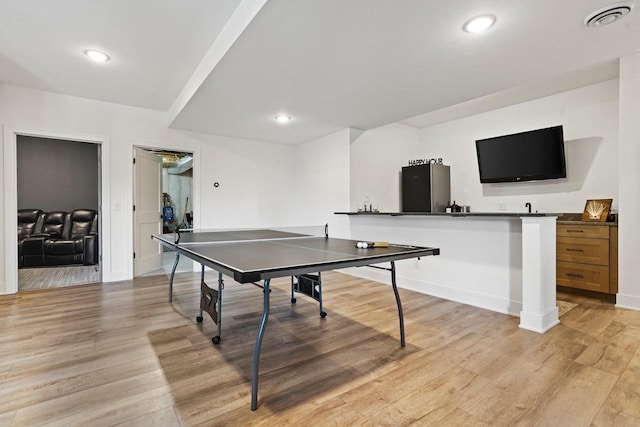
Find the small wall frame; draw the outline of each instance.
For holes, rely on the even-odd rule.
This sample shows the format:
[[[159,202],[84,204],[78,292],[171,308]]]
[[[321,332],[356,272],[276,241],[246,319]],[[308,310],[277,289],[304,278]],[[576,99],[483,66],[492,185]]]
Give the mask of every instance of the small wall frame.
[[[582,217],[582,221],[591,222],[605,222],[611,209],[612,199],[588,199],[586,202]]]

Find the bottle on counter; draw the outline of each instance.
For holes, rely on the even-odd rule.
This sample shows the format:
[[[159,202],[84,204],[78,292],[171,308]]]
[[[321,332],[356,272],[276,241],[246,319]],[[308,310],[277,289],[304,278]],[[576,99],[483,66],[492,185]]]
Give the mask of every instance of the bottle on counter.
[[[461,208],[460,206],[456,204],[455,199],[453,203],[451,206],[451,211],[454,212],[461,212]]]
[[[452,208],[450,202],[451,201],[448,201],[446,207],[445,206],[445,211],[446,213],[450,213],[452,212]]]

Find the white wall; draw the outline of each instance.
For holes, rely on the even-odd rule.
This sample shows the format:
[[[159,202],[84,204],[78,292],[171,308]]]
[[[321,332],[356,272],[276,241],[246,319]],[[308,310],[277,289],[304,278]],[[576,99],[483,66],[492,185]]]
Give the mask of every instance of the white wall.
[[[349,129],[345,129],[333,134],[296,146],[294,166],[295,200],[290,206],[293,221],[297,221],[301,225],[308,225],[329,224],[329,234],[333,237],[349,237],[348,220],[343,216],[334,215],[334,212],[349,210],[350,191],[349,181],[350,153],[350,139],[351,133]]]
[[[468,205],[475,211],[498,211],[500,204],[505,203],[507,211],[525,211],[525,202],[531,202],[534,210],[541,212],[582,212],[587,199],[614,198],[613,207],[617,210],[618,196],[618,175],[614,171],[618,158],[618,80],[611,80],[606,82],[453,121],[423,129],[421,133],[421,149],[425,152],[433,152],[451,166],[451,197],[460,205]],[[562,124],[566,143],[567,178],[547,181],[495,184],[480,184],[474,140]]]
[[[0,166],[9,164],[15,169],[15,149],[11,152],[11,143],[6,137],[16,131],[32,131],[40,135],[64,136],[68,139],[95,140],[104,141],[108,158],[102,160],[110,165],[104,176],[109,189],[105,197],[107,205],[102,207],[102,222],[110,231],[105,240],[103,274],[106,281],[126,279],[132,277],[132,162],[133,146],[154,147],[194,152],[194,214],[197,226],[206,227],[256,226],[286,224],[292,214],[288,207],[292,201],[295,190],[292,166],[296,147],[171,130],[166,127],[166,114],[161,112],[90,100],[7,85],[1,85],[0,107],[3,107],[3,152]],[[15,229],[15,213],[13,207],[7,212],[8,199],[16,198],[15,194],[5,193],[4,168],[0,176],[0,197],[4,202],[2,212],[6,219],[0,234],[1,242]],[[0,259],[0,294],[17,285],[6,281],[5,256]],[[213,181],[220,181],[220,187],[214,188]],[[13,253],[6,256],[17,256]]]
[[[296,147],[286,145],[266,143],[218,136],[199,134],[202,152],[201,177],[202,188],[200,193],[202,206],[200,214],[202,228],[263,227],[287,225],[291,213],[289,207],[294,191],[292,165]],[[219,187],[214,187],[215,182],[219,182]]]
[[[384,211],[399,211],[400,190],[399,185],[399,173],[409,159],[442,158],[444,163],[451,166],[451,196],[458,204],[470,205],[472,210],[495,212],[501,203],[506,204],[506,210],[514,212],[525,211],[525,202],[531,202],[534,210],[541,212],[581,212],[588,198],[614,198],[613,208],[617,210],[618,176],[614,169],[618,161],[618,80],[606,82],[433,126],[419,130],[398,123],[365,132],[352,144],[351,159],[351,209],[355,210],[367,196]],[[564,179],[524,183],[480,184],[474,140],[556,125],[564,125],[568,177]]]
[[[373,208],[377,206],[380,212],[396,212],[400,210],[400,171],[403,166],[407,166],[409,160],[429,156],[430,150],[421,150],[420,145],[420,131],[416,128],[397,123],[364,132],[352,142],[350,163],[351,203],[350,210],[355,211],[359,208],[363,208],[365,198],[368,198]]]
[[[329,223],[331,236],[344,236],[349,233],[346,218],[334,216],[332,212],[349,210],[349,167],[351,130],[347,129],[298,146],[283,145],[167,129],[165,113],[0,84],[0,118],[5,130],[3,137],[17,130],[81,139],[106,141],[109,167],[104,178],[109,189],[105,199],[107,205],[102,207],[102,221],[110,225],[105,248],[104,281],[122,280],[132,277],[132,155],[134,146],[153,147],[194,152],[193,193],[194,226],[206,228],[281,226]],[[0,218],[6,217],[5,226],[0,231],[0,240],[5,240],[6,233],[15,233],[15,213],[13,207],[9,213],[4,203]],[[4,255],[0,257],[0,295],[9,288],[5,282]],[[0,194],[3,201],[14,198],[16,194],[5,194],[4,170],[0,169]],[[15,167],[15,154],[1,155],[0,168],[7,163]],[[0,255],[5,247],[0,245]]]
[[[0,122],[3,124],[3,128],[0,132],[0,141],[2,149],[0,151],[0,156],[3,156],[0,160],[0,191],[2,194],[0,205],[0,242],[5,240],[4,232],[5,226],[5,207],[7,203],[7,199],[4,194],[3,190],[4,186],[4,177],[5,173],[4,168],[5,145],[4,136],[4,130],[5,116],[4,112],[5,108],[5,95],[4,97],[5,88],[5,84],[0,84]],[[5,245],[0,244],[0,294],[5,293],[5,276],[4,271],[5,249]]]
[[[347,216],[333,216],[334,211],[356,210],[366,196],[382,211],[399,211],[399,172],[409,159],[440,157],[451,166],[452,194],[459,204],[469,204],[475,211],[497,211],[497,202],[506,203],[510,211],[522,211],[527,200],[539,211],[581,211],[587,198],[612,197],[617,208],[618,176],[614,170],[618,161],[618,81],[607,82],[419,130],[405,125],[393,124],[359,134],[348,129],[298,146],[288,146],[166,129],[164,113],[4,85],[0,85],[0,118],[5,129],[16,129],[94,138],[107,141],[110,167],[107,172],[109,185],[108,206],[103,206],[103,219],[111,224],[108,264],[104,266],[106,280],[128,279],[132,274],[132,169],[130,161],[134,145],[194,151],[194,214],[197,227],[255,227],[329,222],[331,235],[348,237],[355,229],[354,238],[377,239],[377,225],[364,222],[351,230]],[[479,184],[474,144],[475,139],[546,126],[563,123],[567,140],[568,180],[483,186]],[[411,286],[425,291],[425,285],[431,286],[443,295],[450,291],[462,299],[469,297],[488,305],[498,305],[510,313],[519,294],[511,287],[494,294],[481,293],[494,288],[483,281],[469,281],[467,276],[485,268],[470,260],[458,274],[453,287],[445,281],[455,263],[444,254],[422,263],[428,266],[428,273],[408,263],[399,274],[411,280]],[[461,236],[470,231],[461,223],[435,222],[435,227],[408,218],[400,235],[420,236],[421,242],[436,242],[453,254],[464,242]],[[521,267],[514,235],[518,234],[518,224],[474,221],[465,223],[482,227],[482,232],[497,229],[501,237],[494,242],[508,257],[509,269],[496,272],[502,278],[517,277]],[[4,193],[4,182],[0,181],[0,195],[5,204],[0,216],[6,216],[9,226],[0,231],[0,239],[5,240],[5,233],[14,229],[15,212],[6,211],[6,200],[16,195]],[[386,240],[394,241],[393,228],[400,218],[388,218],[380,232]],[[450,242],[443,228],[462,227]],[[5,277],[3,259],[0,255],[0,278]],[[7,142],[5,130],[3,145],[3,168]],[[0,293],[6,292],[6,283],[0,283]],[[474,251],[472,246],[457,254]],[[0,170],[0,180],[4,179],[4,170]]]
[[[444,216],[427,217],[413,216],[393,217],[392,216],[349,216],[353,239],[387,241],[395,243],[440,248],[440,255],[397,262],[397,285],[401,287],[511,315],[518,315],[522,308],[522,224],[520,218],[480,218],[476,217],[456,218]],[[366,268],[349,269],[351,274],[372,279],[390,284],[389,273]]]
[[[4,98],[5,112],[4,120],[5,138],[9,129],[38,133],[42,136],[50,135],[65,136],[69,139],[104,140],[102,161],[110,166],[104,171],[103,182],[107,184],[107,192],[102,196],[106,204],[102,206],[103,247],[103,278],[108,281],[125,279],[132,276],[132,163],[133,145],[169,147],[175,146],[192,151],[199,149],[199,142],[192,138],[186,138],[166,130],[165,115],[159,112],[23,88],[5,84]],[[5,163],[13,164],[16,159],[4,158]],[[12,220],[14,214],[5,210],[5,214]],[[4,187],[2,197],[15,197],[15,194],[4,194]],[[5,277],[10,272],[2,267]],[[8,282],[5,287],[16,285]]]
[[[351,146],[351,210],[356,210],[366,194],[383,211],[399,211],[399,172],[409,159],[442,158],[444,163],[451,166],[451,195],[458,204],[470,205],[473,212],[497,212],[503,202],[510,212],[525,212],[525,202],[531,202],[534,210],[542,212],[582,212],[586,200],[592,198],[614,198],[614,210],[618,202],[618,79],[433,126],[419,130],[396,124],[365,132]],[[442,248],[441,255],[417,262],[403,262],[398,265],[398,282],[401,286],[501,312],[516,314],[520,307],[522,295],[522,236],[520,219],[481,219],[382,217],[350,217],[350,226],[353,238],[365,240],[383,240]],[[524,183],[496,184],[480,184],[475,147],[475,139],[558,125],[564,125],[568,175],[566,179]],[[374,270],[358,269],[354,274],[388,282],[388,278]]]

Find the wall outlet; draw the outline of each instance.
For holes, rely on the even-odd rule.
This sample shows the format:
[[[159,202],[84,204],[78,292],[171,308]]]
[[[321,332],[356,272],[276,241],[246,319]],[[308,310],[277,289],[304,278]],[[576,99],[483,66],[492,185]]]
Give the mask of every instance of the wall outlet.
[[[498,205],[498,210],[502,211],[506,211],[507,210],[507,206],[506,203],[502,202],[501,201]]]

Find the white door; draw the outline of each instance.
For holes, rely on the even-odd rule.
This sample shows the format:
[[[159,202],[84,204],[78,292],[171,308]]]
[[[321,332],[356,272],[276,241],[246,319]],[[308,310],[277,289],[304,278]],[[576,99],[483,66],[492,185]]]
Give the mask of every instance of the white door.
[[[134,276],[138,276],[160,268],[162,264],[162,250],[159,243],[151,238],[151,235],[160,233],[162,229],[162,214],[161,209],[162,189],[161,185],[162,163],[161,157],[136,147],[134,165]]]

